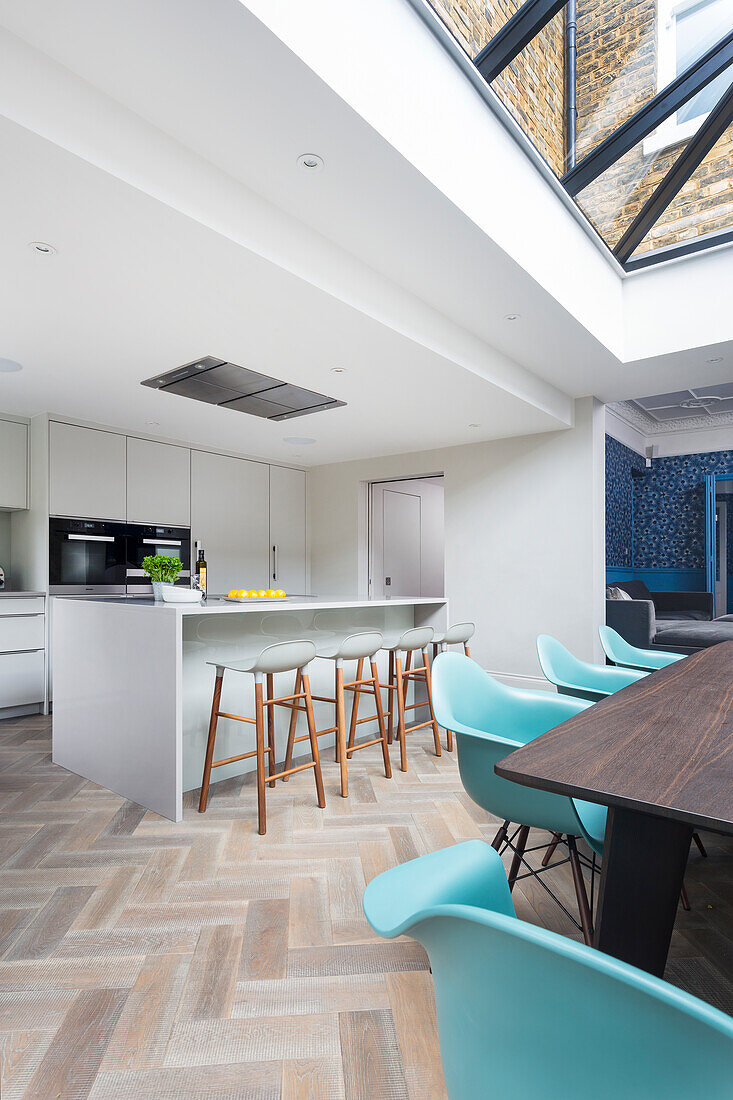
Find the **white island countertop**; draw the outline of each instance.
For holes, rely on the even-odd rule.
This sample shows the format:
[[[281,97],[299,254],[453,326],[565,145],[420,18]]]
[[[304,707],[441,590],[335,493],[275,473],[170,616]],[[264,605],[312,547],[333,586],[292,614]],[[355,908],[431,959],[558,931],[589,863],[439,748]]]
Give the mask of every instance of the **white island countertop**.
[[[56,601],[53,622],[54,680],[53,758],[56,763],[170,819],[182,820],[183,793],[200,787],[212,697],[215,663],[223,656],[238,661],[275,642],[295,638],[310,638],[319,645],[338,636],[371,629],[394,636],[413,626],[431,626],[440,631],[447,626],[447,601],[439,596],[374,600],[296,595],[286,599],[232,601],[216,596],[201,604],[170,604],[143,597],[70,597]],[[225,679],[222,710],[254,717],[253,678],[231,672]],[[252,731],[240,723],[221,721],[217,736],[216,756],[227,760],[254,746]],[[333,697],[333,662],[315,659],[309,668],[314,696]],[[216,798],[216,783],[255,767],[252,758],[218,767],[212,777],[212,806]],[[316,724],[321,731],[334,726],[333,702],[315,700]],[[278,716],[276,756],[283,759],[286,730]],[[380,678],[386,679],[386,653],[379,656]],[[292,682],[284,672],[281,683],[292,691]],[[323,734],[324,744],[333,740],[333,734]],[[297,747],[305,753],[307,741]]]
[[[303,596],[288,597],[283,599],[262,599],[230,600],[223,596],[209,596],[205,602],[176,604],[159,601],[146,597],[76,597],[82,603],[102,603],[119,608],[145,608],[173,612],[187,616],[191,615],[233,613],[268,613],[278,611],[294,612],[303,610],[314,611],[338,609],[429,606],[446,604],[444,597],[417,597],[405,598],[399,597],[377,600],[342,597],[337,597]],[[71,596],[68,600],[72,601],[76,598]]]

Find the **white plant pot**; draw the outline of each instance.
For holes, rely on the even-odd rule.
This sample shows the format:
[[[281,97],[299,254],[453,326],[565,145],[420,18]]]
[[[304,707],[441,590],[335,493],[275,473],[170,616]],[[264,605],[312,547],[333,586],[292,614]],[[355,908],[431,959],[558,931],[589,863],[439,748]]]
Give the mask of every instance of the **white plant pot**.
[[[163,582],[157,581],[152,581],[152,586],[154,598],[157,601],[163,601],[163,595],[162,590],[163,586]]]
[[[203,594],[201,590],[161,582],[161,592],[162,600],[167,603],[184,604],[195,604],[201,601]]]

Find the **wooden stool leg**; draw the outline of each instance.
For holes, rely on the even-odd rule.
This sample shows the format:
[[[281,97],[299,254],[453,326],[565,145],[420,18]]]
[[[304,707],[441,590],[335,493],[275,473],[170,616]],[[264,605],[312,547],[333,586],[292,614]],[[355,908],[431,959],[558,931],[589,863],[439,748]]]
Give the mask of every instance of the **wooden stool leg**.
[[[395,675],[398,713],[398,728],[397,733],[400,746],[400,771],[407,772],[406,743],[405,720],[405,706],[401,658],[398,654],[395,658]]]
[[[423,657],[425,669],[424,676],[426,684],[428,705],[432,723],[434,738],[435,752],[437,756],[441,756],[440,733],[439,727],[433,711],[431,681],[431,674],[428,659],[428,655],[427,650],[423,650]]]
[[[340,784],[342,797],[348,797],[347,755],[346,748],[345,719],[345,702],[344,693],[343,666],[339,660],[336,669],[336,741],[338,749],[337,758],[340,765]]]
[[[381,689],[378,676],[378,669],[376,661],[372,658],[370,662],[378,725],[381,741],[381,745],[386,778],[391,778],[391,765],[385,727],[381,695]]]
[[[264,749],[265,727],[263,699],[263,687],[262,682],[259,678],[255,683],[256,736],[257,782],[258,808],[258,831],[260,835],[266,834],[265,773],[265,754]]]
[[[305,694],[306,712],[309,736],[314,764],[314,770],[318,804],[320,808],[325,808],[325,799],[315,723],[310,686],[309,676],[301,671],[300,675],[302,686],[302,690]]]
[[[349,735],[348,742],[348,749],[352,750],[354,746],[357,727],[357,720],[359,704],[360,689],[358,685],[353,693]],[[364,658],[360,658],[358,662],[356,676],[356,682],[361,681],[363,673]],[[347,756],[351,758],[353,752],[349,751]]]
[[[470,658],[471,654],[470,653],[470,649],[467,643],[464,643],[464,652],[466,656]]]
[[[562,838],[562,834],[555,832],[552,835],[552,839],[542,859],[541,864],[544,868],[548,865],[553,856],[556,849]]]
[[[206,812],[215,742],[223,679],[223,670],[217,669],[214,688],[209,730],[200,797],[199,808],[200,813]]]
[[[498,830],[492,842],[492,846],[495,850],[499,851],[502,845],[506,839],[510,822],[506,819]]]
[[[269,775],[274,775],[277,771],[275,755],[275,720],[274,707],[271,706],[267,708],[267,720],[268,746],[271,751],[267,754],[268,758],[267,766]],[[273,674],[267,674],[267,698],[272,699],[274,696],[274,678]],[[276,784],[273,779],[269,784],[270,788],[275,788]]]
[[[292,766],[292,760],[298,713],[298,700],[293,700],[293,708],[291,712],[286,753],[283,770],[288,771]],[[298,670],[296,676],[294,691],[294,695],[298,695],[301,690],[302,675],[300,670]],[[282,782],[287,782],[290,777],[286,776]]]
[[[388,690],[388,704],[389,708],[388,723],[388,742],[391,746],[393,742],[393,723],[394,711],[396,703],[396,694],[394,690]],[[395,683],[395,654],[390,649],[388,659],[388,684],[394,689]]]

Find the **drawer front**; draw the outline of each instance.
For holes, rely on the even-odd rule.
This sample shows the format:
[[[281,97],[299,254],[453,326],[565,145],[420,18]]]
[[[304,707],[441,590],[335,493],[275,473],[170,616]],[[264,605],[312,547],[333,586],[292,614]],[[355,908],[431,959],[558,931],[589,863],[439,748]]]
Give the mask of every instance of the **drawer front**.
[[[13,616],[33,614],[36,615],[43,615],[45,610],[45,601],[44,597],[13,598],[0,596],[0,618],[7,616]]]
[[[0,653],[11,651],[43,649],[45,645],[45,615],[21,615],[19,616],[3,616],[0,620]]]
[[[44,698],[44,651],[0,654],[0,707],[9,707],[42,702]]]

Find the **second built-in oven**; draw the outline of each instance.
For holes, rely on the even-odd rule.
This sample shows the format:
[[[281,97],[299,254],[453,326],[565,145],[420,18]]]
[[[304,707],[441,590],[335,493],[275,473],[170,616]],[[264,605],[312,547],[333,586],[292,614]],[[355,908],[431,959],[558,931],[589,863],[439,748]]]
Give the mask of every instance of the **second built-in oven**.
[[[127,536],[127,558],[125,579],[129,595],[148,595],[153,591],[150,579],[143,570],[143,559],[151,555],[163,555],[179,559],[181,563],[181,570],[176,584],[187,586],[190,584],[190,530],[186,528],[146,525],[128,524],[126,528]]]

